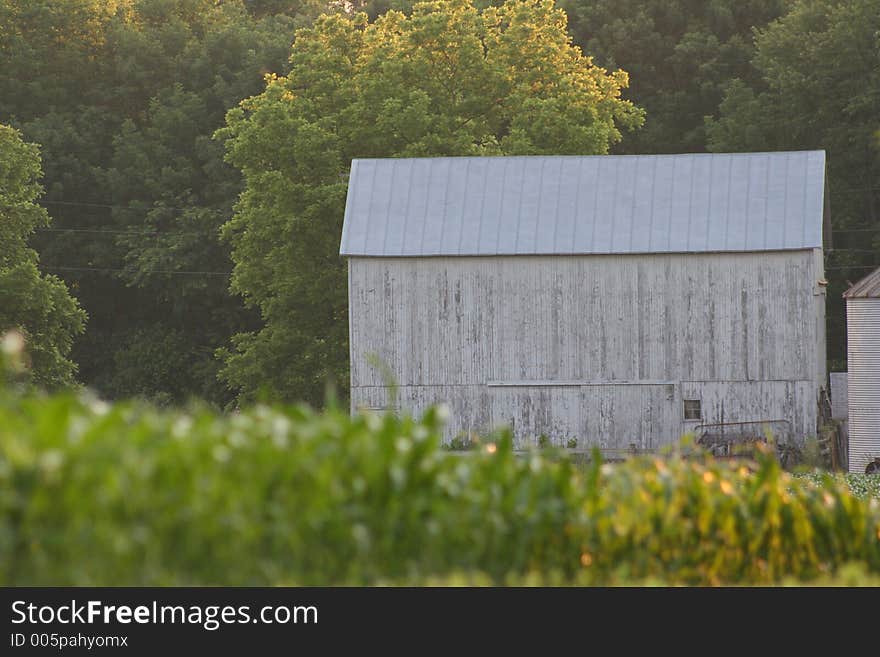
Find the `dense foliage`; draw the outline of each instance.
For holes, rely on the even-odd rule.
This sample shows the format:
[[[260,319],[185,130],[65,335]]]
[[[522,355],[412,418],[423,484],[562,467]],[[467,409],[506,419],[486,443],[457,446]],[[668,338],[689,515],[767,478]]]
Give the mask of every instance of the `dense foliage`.
[[[783,14],[787,3],[782,0],[593,0],[559,0],[569,15],[573,38],[601,65],[626,69],[632,80],[628,96],[648,111],[644,129],[619,145],[618,151],[628,153],[662,153],[701,152],[707,149],[704,117],[716,115],[726,88],[733,80],[750,80],[757,76],[749,63],[754,54],[753,31]]]
[[[26,375],[36,385],[51,388],[72,384],[76,366],[69,358],[72,341],[83,329],[85,314],[62,281],[55,276],[42,274],[38,267],[38,255],[28,244],[28,239],[36,228],[50,225],[47,211],[36,203],[42,189],[39,183],[41,168],[38,147],[23,141],[19,132],[0,123],[0,336],[12,329],[26,341],[30,361]]]
[[[530,577],[544,582],[594,584],[652,580],[696,584],[757,584],[831,576],[848,563],[858,564],[861,573],[880,573],[880,507],[827,477],[819,486],[788,477],[770,455],[751,465],[700,458],[638,459],[621,464],[577,467],[563,458],[514,454],[509,437],[500,435],[477,451],[459,455],[440,448],[441,412],[433,409],[420,421],[388,415],[350,415],[333,407],[319,415],[303,407],[256,407],[228,416],[200,408],[166,412],[142,403],[109,404],[78,396],[24,397],[3,393],[0,397],[0,584],[11,585],[325,584],[418,581],[463,573],[485,582],[521,582]]]
[[[846,369],[845,330],[845,310],[841,297],[851,281],[858,280],[880,265],[880,141],[875,137],[880,118],[880,8],[875,0],[796,0],[787,14],[756,34],[753,64],[757,74],[753,81],[739,80],[730,86],[720,107],[719,118],[708,122],[708,146],[715,151],[826,149],[827,157],[828,206],[834,231],[833,240],[825,243],[829,278],[827,315],[829,356],[834,368]]]
[[[391,10],[370,24],[365,14],[322,16],[312,29],[298,31],[288,76],[271,79],[263,93],[227,114],[228,128],[217,133],[227,142],[228,161],[242,170],[247,184],[225,233],[233,243],[234,287],[259,308],[266,325],[261,331],[236,336],[235,351],[225,352],[225,379],[247,399],[262,390],[276,398],[320,402],[326,381],[347,389],[347,300],[344,261],[338,256],[348,168],[353,157],[602,153],[622,137],[619,130],[639,126],[642,114],[619,95],[627,83],[627,73],[596,68],[567,38],[565,14],[549,0],[511,0],[479,12],[468,0],[444,0],[417,4],[410,16]]]
[[[826,246],[828,273],[828,347],[832,368],[841,368],[846,354],[841,290],[880,264],[880,94],[880,13],[874,0],[557,0],[565,15],[545,0],[443,0],[427,13],[406,0],[0,0],[0,119],[41,148],[46,193],[40,200],[54,224],[37,226],[30,240],[44,270],[62,278],[90,315],[68,358],[78,363],[78,378],[111,399],[135,395],[173,403],[197,396],[224,407],[264,391],[273,397],[320,402],[328,378],[345,394],[346,345],[344,283],[337,250],[348,157],[427,154],[567,152],[669,152],[822,148],[828,151],[829,210],[835,236]],[[645,110],[645,125],[617,140],[619,129],[638,122],[639,113],[621,100]],[[291,52],[297,28],[309,27],[322,14],[334,14],[306,33]],[[212,137],[232,107],[225,144]],[[571,42],[583,49],[583,57],[564,40],[566,14]],[[249,188],[232,219],[246,174]],[[307,167],[278,165],[285,158],[309,163]],[[361,7],[370,23],[350,13]],[[312,179],[299,177],[315,163]],[[232,248],[239,263],[233,278]]]
[[[210,139],[230,106],[261,89],[265,72],[284,72],[295,27],[309,24],[321,9],[319,2],[251,2],[203,0],[0,0],[0,119],[18,127],[29,141],[40,143],[44,159],[46,195],[42,201],[56,220],[51,228],[39,228],[34,241],[46,269],[64,277],[91,315],[86,333],[73,349],[82,380],[110,398],[141,395],[164,401],[182,401],[194,395],[225,405],[232,396],[217,378],[218,364],[212,353],[238,331],[257,326],[257,320],[229,290],[229,249],[219,241],[218,227],[227,220],[240,189],[240,173],[223,162],[223,147]]]

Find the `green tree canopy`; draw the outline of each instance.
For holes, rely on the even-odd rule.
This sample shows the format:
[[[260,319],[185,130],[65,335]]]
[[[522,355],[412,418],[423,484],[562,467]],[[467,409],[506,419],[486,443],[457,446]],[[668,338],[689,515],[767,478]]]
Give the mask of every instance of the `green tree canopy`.
[[[32,241],[46,270],[63,276],[90,313],[88,331],[72,348],[81,379],[108,398],[137,395],[173,402],[197,395],[222,405],[230,400],[229,390],[218,379],[214,351],[236,333],[258,325],[256,313],[243,309],[241,299],[228,292],[229,245],[219,241],[219,226],[228,219],[241,188],[240,172],[223,162],[224,148],[210,137],[223,123],[226,110],[262,89],[264,73],[286,73],[295,27],[306,25],[327,6],[314,0],[284,0],[247,3],[237,0],[0,0],[0,120],[20,129],[26,139],[41,144],[46,194],[41,203],[49,208],[55,221],[52,230],[38,229]]]
[[[345,270],[338,251],[349,166],[354,157],[531,154],[603,154],[621,138],[621,130],[640,126],[643,114],[620,96],[629,79],[624,71],[609,72],[592,64],[566,34],[566,15],[549,0],[509,0],[500,6],[479,10],[467,0],[443,0],[416,4],[410,16],[391,10],[370,24],[365,14],[321,16],[312,29],[298,30],[288,76],[270,78],[263,94],[247,100],[227,115],[228,126],[217,134],[226,141],[228,161],[243,171],[246,187],[224,231],[233,246],[233,288],[261,311],[265,326],[258,332],[238,334],[232,350],[223,351],[225,379],[247,399],[264,390],[273,397],[321,402],[325,380],[347,390],[347,312]]]
[[[75,365],[68,357],[74,336],[84,331],[85,314],[62,281],[54,276],[40,274],[37,253],[28,246],[28,239],[37,227],[49,225],[48,213],[35,202],[43,190],[38,182],[41,174],[38,146],[23,141],[19,132],[0,123],[0,335],[11,329],[19,329],[25,337],[31,363],[30,374],[34,383],[49,388],[72,384]]]
[[[735,78],[747,79],[752,73],[749,61],[753,54],[752,31],[755,26],[763,26],[784,12],[787,0],[605,0],[561,0],[562,6],[570,13],[573,38],[602,65],[613,67],[620,66],[630,73],[632,80],[627,96],[648,112],[644,129],[617,149],[629,153],[660,153],[699,152],[707,148],[703,116],[716,114],[726,87]]]
[[[789,13],[757,33],[754,66],[758,74],[755,82],[737,81],[730,88],[721,107],[720,118],[707,122],[710,149],[717,151],[821,149],[827,150],[828,198],[834,236],[832,244],[825,244],[829,277],[828,308],[829,357],[837,368],[845,362],[845,313],[840,295],[851,281],[856,281],[880,264],[880,144],[875,137],[880,114],[880,12],[876,0],[796,0]]]

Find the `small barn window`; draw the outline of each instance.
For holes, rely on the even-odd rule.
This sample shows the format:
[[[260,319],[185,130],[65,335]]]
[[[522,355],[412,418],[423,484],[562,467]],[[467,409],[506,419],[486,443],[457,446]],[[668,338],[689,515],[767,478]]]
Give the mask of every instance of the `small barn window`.
[[[686,399],[684,401],[684,420],[701,420],[701,404],[700,400]]]

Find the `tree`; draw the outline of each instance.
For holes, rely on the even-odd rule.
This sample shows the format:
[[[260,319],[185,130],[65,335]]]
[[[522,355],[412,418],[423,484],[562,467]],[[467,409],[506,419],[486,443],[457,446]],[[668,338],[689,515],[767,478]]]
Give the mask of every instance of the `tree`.
[[[410,16],[391,10],[370,24],[365,14],[321,16],[312,29],[297,31],[288,76],[270,78],[265,91],[227,114],[227,127],[216,134],[226,142],[228,161],[242,170],[246,186],[223,233],[233,246],[233,288],[260,310],[265,326],[259,331],[237,335],[232,349],[221,352],[226,380],[248,400],[263,390],[272,397],[321,403],[325,381],[347,391],[347,312],[345,270],[338,251],[350,159],[357,157],[604,153],[621,138],[621,129],[633,129],[642,123],[642,113],[620,97],[628,74],[595,67],[567,37],[565,14],[549,0],[512,0],[480,11],[467,0],[443,0],[416,4]]]
[[[789,13],[756,34],[755,82],[736,81],[727,92],[718,119],[706,121],[710,148],[717,151],[825,149],[827,154],[827,180],[829,205],[834,232],[833,243],[825,245],[829,277],[828,310],[829,357],[834,368],[845,367],[845,314],[841,294],[849,284],[880,265],[880,143],[874,137],[880,112],[880,13],[875,0],[797,0]]]
[[[307,26],[333,3],[320,0],[244,0],[244,5],[248,12],[256,17],[262,17],[281,14],[295,18],[299,26]],[[337,3],[342,6],[342,2]]]
[[[734,79],[749,79],[754,73],[749,63],[753,54],[752,31],[784,13],[787,0],[588,0],[561,0],[562,6],[568,11],[574,40],[604,66],[625,68],[632,76],[628,97],[648,111],[644,129],[618,147],[617,151],[631,153],[703,152],[707,146],[703,116],[716,114],[727,85]]]
[[[41,175],[38,146],[23,141],[19,132],[0,123],[0,335],[11,329],[19,329],[25,337],[31,364],[30,372],[33,383],[49,388],[72,384],[75,366],[68,356],[74,336],[82,332],[86,316],[63,282],[54,276],[40,274],[37,253],[27,245],[27,240],[36,227],[49,225],[48,213],[35,202],[42,191],[38,181]]]
[[[123,338],[110,361],[102,365],[102,386],[117,396],[141,395],[164,401],[180,401],[195,395],[224,406],[233,397],[217,376],[219,364],[213,353],[235,333],[256,326],[254,313],[243,308],[241,300],[228,292],[229,246],[219,241],[219,227],[230,215],[241,186],[240,172],[223,162],[223,147],[211,139],[229,107],[260,89],[264,70],[284,70],[293,33],[292,21],[281,15],[254,21],[241,11],[225,5],[192,22],[167,13],[164,24],[139,28],[134,35],[131,27],[122,26],[115,38],[118,61],[137,59],[145,49],[169,69],[141,113],[125,119],[113,140],[113,155],[103,164],[104,188],[112,193],[112,223],[120,232],[110,244],[120,255],[118,279],[144,301],[114,333]],[[170,34],[186,35],[175,52],[164,49]]]
[[[40,202],[53,212],[53,229],[38,228],[33,240],[46,270],[62,275],[90,313],[88,332],[75,342],[72,352],[82,380],[108,398],[135,395],[176,402],[196,395],[225,406],[231,395],[217,377],[218,363],[212,354],[234,334],[257,326],[257,316],[228,291],[229,245],[219,241],[219,226],[229,218],[242,184],[239,171],[223,162],[223,145],[210,140],[229,107],[262,90],[265,72],[285,73],[295,27],[309,24],[322,7],[320,2],[287,0],[247,3],[229,0],[0,0],[0,119],[20,129],[26,139],[42,144],[46,194]]]

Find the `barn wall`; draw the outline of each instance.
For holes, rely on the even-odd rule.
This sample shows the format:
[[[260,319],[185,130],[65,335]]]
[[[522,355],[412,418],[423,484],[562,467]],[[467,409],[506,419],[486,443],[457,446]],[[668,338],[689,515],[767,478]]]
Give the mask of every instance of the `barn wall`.
[[[399,386],[392,395],[386,386],[366,386],[353,389],[353,407],[406,409],[418,414],[436,402],[448,403],[451,411],[447,439],[465,431],[483,434],[500,425],[512,426],[519,445],[534,444],[538,436],[545,433],[554,444],[565,445],[570,438],[577,439],[579,447],[597,446],[607,450],[652,449],[676,443],[683,434],[697,429],[701,423],[771,421],[766,427],[781,435],[799,437],[815,434],[815,388],[811,382],[684,382],[680,384],[634,384],[511,386]],[[684,398],[702,401],[703,420],[684,422],[682,406]]]
[[[661,254],[614,256],[537,256],[446,258],[350,258],[350,313],[352,406],[382,407],[389,404],[383,373],[372,364],[374,355],[387,365],[399,386],[398,406],[416,410],[439,400],[451,404],[450,435],[466,429],[482,430],[496,424],[511,422],[520,441],[544,432],[560,442],[571,436],[610,448],[632,445],[651,448],[676,439],[688,426],[682,420],[681,399],[697,393],[706,399],[704,418],[723,396],[726,421],[787,418],[802,436],[815,431],[815,398],[824,357],[818,335],[815,260],[811,251],[734,254]]]
[[[826,279],[824,267],[824,257],[822,249],[813,249],[814,283],[814,306],[816,350],[817,365],[816,370],[816,379],[817,387],[828,387],[827,356],[826,316],[827,284],[821,286],[818,281]]]

